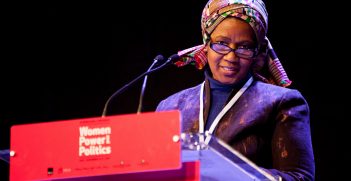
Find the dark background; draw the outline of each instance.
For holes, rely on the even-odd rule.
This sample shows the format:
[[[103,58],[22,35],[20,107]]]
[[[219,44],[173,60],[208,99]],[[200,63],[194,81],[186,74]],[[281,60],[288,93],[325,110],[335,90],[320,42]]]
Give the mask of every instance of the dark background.
[[[125,2],[121,4],[86,3],[78,4],[12,4],[4,7],[1,29],[1,55],[0,78],[1,83],[0,100],[0,149],[10,149],[10,126],[18,124],[41,122],[100,116],[106,101],[115,91],[147,70],[156,55],[161,54],[167,57],[179,51],[202,43],[200,20],[201,13],[206,1],[186,0],[154,2]],[[312,136],[316,163],[316,180],[334,180],[338,178],[347,178],[346,166],[350,163],[348,127],[350,119],[346,117],[349,99],[349,78],[347,64],[349,51],[346,47],[350,39],[345,29],[347,17],[342,14],[342,7],[334,9],[332,4],[317,4],[318,1],[309,1],[307,5],[293,1],[266,1],[269,14],[269,38],[290,78],[293,82],[291,87],[300,90],[310,104]],[[181,89],[198,84],[202,81],[203,73],[192,66],[178,68],[171,66],[149,76],[144,99],[144,111],[153,111],[160,100]],[[118,114],[135,113],[137,109],[142,79],[112,101],[107,115]],[[8,179],[8,164],[0,160],[0,178]]]

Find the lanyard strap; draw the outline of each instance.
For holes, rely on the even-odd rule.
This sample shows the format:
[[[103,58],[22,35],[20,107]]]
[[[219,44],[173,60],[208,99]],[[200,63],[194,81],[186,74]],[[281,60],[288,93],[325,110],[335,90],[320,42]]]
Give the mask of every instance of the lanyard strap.
[[[253,78],[251,76],[250,78],[245,84],[233,97],[226,105],[217,116],[211,125],[209,131],[208,129],[208,133],[212,134],[213,132],[220,120],[225,114],[234,104],[246,90],[251,84],[253,82]],[[203,117],[204,111],[204,104],[203,100],[204,88],[205,81],[201,86],[200,95],[200,102],[199,121],[199,132],[200,134],[204,133],[204,115]],[[207,144],[209,143],[210,137],[206,137],[205,143]]]

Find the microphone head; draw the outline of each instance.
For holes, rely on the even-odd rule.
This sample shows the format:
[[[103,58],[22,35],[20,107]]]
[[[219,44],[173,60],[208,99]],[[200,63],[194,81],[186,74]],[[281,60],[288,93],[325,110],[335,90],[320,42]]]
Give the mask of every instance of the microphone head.
[[[162,64],[166,61],[163,55],[160,54],[156,56],[153,60],[154,60],[152,66],[150,67],[152,67]]]
[[[154,60],[159,61],[160,61],[164,60],[164,56],[160,54],[158,55],[154,58]]]
[[[181,57],[177,54],[175,54],[171,55],[168,59],[167,62],[172,62],[172,64],[174,60],[175,61],[179,59]]]

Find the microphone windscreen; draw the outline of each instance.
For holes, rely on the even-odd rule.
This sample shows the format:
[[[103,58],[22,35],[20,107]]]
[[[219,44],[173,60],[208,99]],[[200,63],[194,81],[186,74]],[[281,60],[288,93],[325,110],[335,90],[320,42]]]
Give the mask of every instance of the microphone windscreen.
[[[164,56],[160,54],[158,55],[153,59],[159,61],[163,61],[164,60]]]
[[[177,60],[181,57],[177,54],[175,54],[171,55],[168,59],[168,61],[172,62]]]

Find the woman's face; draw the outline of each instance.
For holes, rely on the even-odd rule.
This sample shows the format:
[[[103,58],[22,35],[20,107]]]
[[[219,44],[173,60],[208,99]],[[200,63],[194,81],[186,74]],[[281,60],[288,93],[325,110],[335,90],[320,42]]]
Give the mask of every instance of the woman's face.
[[[232,84],[237,83],[241,81],[246,78],[250,70],[250,68],[253,62],[253,58],[244,58],[240,57],[233,51],[226,54],[221,54],[216,52],[210,48],[210,43],[207,44],[207,53],[208,63],[212,73],[214,79],[222,83],[227,84]],[[218,43],[229,47],[234,49],[241,48],[256,48],[255,34],[253,30],[249,24],[239,19],[233,17],[229,17],[222,21],[215,29],[212,33],[210,42],[213,43]]]

